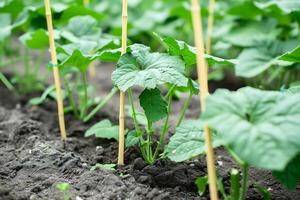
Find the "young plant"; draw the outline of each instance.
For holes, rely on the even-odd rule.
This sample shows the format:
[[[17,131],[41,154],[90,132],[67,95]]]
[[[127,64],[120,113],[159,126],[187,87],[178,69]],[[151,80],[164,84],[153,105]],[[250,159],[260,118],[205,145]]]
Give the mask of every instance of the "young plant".
[[[152,164],[158,156],[161,147],[164,143],[164,139],[169,130],[169,118],[172,101],[173,91],[172,87],[164,99],[162,96],[158,85],[170,84],[173,86],[188,87],[192,87],[188,80],[184,75],[184,62],[178,57],[160,53],[151,53],[149,48],[140,44],[135,44],[128,47],[127,52],[119,60],[117,64],[117,68],[112,75],[112,79],[118,88],[123,91],[128,91],[129,100],[131,107],[131,111],[135,126],[135,130],[128,133],[126,140],[126,143],[132,145],[138,143],[143,157],[147,163]],[[131,88],[134,86],[140,86],[144,88],[143,92],[139,95],[140,105],[143,108],[147,123],[146,122],[146,127],[140,127],[137,116],[137,110],[134,104]],[[164,118],[164,124],[162,129],[160,132],[160,138],[155,148],[154,143],[155,123]]]
[[[63,200],[72,200],[74,195],[72,195],[74,194],[70,191],[71,187],[69,183],[59,183],[55,185],[57,186],[56,187],[63,195]]]

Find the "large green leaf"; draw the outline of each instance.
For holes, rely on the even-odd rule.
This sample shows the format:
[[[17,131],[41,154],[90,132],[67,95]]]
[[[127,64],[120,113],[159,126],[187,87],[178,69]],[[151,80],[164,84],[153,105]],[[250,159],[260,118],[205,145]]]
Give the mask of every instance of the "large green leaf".
[[[156,88],[154,89],[145,89],[141,94],[139,97],[140,101],[140,104],[144,110],[147,118],[150,122],[155,122],[163,118],[167,115],[167,104],[163,99],[161,96],[160,91],[160,90]]]
[[[129,88],[133,86],[143,86],[141,87],[152,89],[162,84],[169,83],[179,86],[187,86],[187,78],[183,75],[184,71],[184,63],[179,57],[161,53],[149,53],[150,49],[143,45],[139,44],[135,44],[130,46],[131,51],[123,55],[119,60],[117,64],[117,68],[112,75],[112,79],[117,86],[120,90],[125,91]]]
[[[63,69],[71,67],[75,67],[81,71],[86,71],[90,63],[101,55],[97,52],[93,52],[93,51],[96,46],[97,45],[93,42],[85,41],[81,41],[77,43],[72,43],[64,45],[59,46],[57,49],[59,63],[63,68]]]
[[[118,141],[119,139],[119,127],[115,125],[112,124],[109,120],[105,119],[106,120],[103,120],[94,125],[85,132],[85,137],[92,136],[90,135],[95,135],[96,137],[108,139],[114,139]]]
[[[160,39],[166,47],[170,55],[174,55],[181,56],[185,62],[185,63],[187,66],[191,65],[196,64],[196,48],[189,45],[183,41],[175,40],[174,38],[170,37],[161,38],[161,37],[156,34]],[[233,64],[236,62],[233,60],[228,60],[210,55],[206,54],[205,53],[205,57],[209,65],[218,64]]]
[[[280,182],[288,188],[290,189],[294,189],[300,181],[300,154],[298,154],[295,158],[290,161],[283,171],[274,171],[273,174]]]
[[[34,48],[36,49],[41,48],[45,48],[49,46],[49,44],[48,33],[43,29],[39,29],[33,32],[28,32],[24,34],[19,38],[22,43],[27,47],[30,48]]]
[[[61,35],[68,40],[72,42],[77,42],[81,40],[93,40],[95,41],[99,39],[101,33],[101,29],[97,26],[97,22],[95,18],[92,17],[87,15],[88,16],[76,16],[70,19],[68,23],[66,28],[62,31]]]
[[[300,150],[300,103],[299,105],[300,94],[293,94],[284,92],[265,91],[247,87],[234,92],[226,90],[218,90],[206,99],[206,109],[202,116],[202,120],[208,124],[212,129],[216,130],[222,141],[222,143],[228,146],[244,161],[252,166],[275,170],[283,170],[287,164]]]
[[[277,58],[280,60],[282,60],[292,62],[300,62],[300,45],[294,49],[290,51],[285,53],[279,57]]]
[[[191,120],[187,121],[184,121],[180,126],[176,128],[176,132],[175,133],[170,139],[170,141],[166,147],[164,152],[167,156],[167,157],[173,161],[178,162],[184,161],[195,157],[201,154],[204,154],[206,150],[205,146],[203,130],[202,131],[203,124],[198,120]],[[220,143],[216,140],[215,139],[213,143],[214,147],[218,147]]]
[[[268,50],[264,48],[251,48],[249,49],[244,49],[240,55],[238,57],[238,61],[236,66],[235,67],[235,74],[238,76],[244,77],[248,78],[253,77],[258,75],[269,68],[274,65],[281,66],[287,66],[292,64],[289,62],[278,60],[275,56],[275,58],[271,55],[270,54]]]
[[[292,49],[297,45],[297,41],[292,40],[290,41],[276,41],[269,44],[266,43],[264,46],[260,46],[255,48],[247,48],[243,50],[240,54],[237,59],[237,63],[235,67],[235,72],[237,76],[245,77],[248,78],[256,76],[263,72],[272,66],[288,66],[294,63],[289,60],[285,57],[282,58],[280,55]]]
[[[232,44],[236,46],[246,47],[257,46],[257,43],[258,44],[267,40],[274,40],[281,30],[277,29],[276,28],[276,22],[271,20],[267,20],[269,21],[259,22],[252,22],[240,24],[236,24],[238,25],[232,27],[230,31],[223,35],[220,39],[228,43]]]

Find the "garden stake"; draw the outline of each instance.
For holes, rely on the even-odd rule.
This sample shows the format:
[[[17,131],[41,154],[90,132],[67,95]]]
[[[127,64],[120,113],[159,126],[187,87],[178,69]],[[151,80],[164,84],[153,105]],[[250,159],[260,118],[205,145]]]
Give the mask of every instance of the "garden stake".
[[[49,0],[45,0],[45,8],[47,24],[49,36],[49,43],[50,47],[51,59],[54,77],[55,86],[56,90],[57,102],[58,110],[58,114],[60,130],[61,137],[64,141],[67,138],[66,133],[65,127],[64,114],[63,101],[62,101],[60,81],[58,68],[57,63],[57,59],[55,46],[53,30],[52,19],[51,13],[50,2]]]
[[[94,60],[92,63],[91,61],[89,68],[88,67],[88,72],[90,77],[93,78],[96,76],[96,70],[95,66],[96,64]],[[83,0],[83,2],[84,6],[88,7],[90,3],[90,0]]]
[[[119,142],[118,161],[118,165],[124,165],[124,139],[125,119],[124,110],[125,104],[125,92],[121,91],[120,92],[120,99],[119,118]],[[122,50],[121,54],[127,53],[126,52],[127,45],[126,47],[127,39],[127,0],[123,0],[122,7]]]
[[[208,72],[206,62],[204,56],[204,51],[202,33],[202,27],[200,9],[199,5],[198,0],[191,0],[192,4],[192,18],[193,22],[194,34],[195,45],[197,49],[197,66],[198,80],[200,87],[200,101],[202,113],[205,108],[205,99],[208,95]],[[208,176],[209,182],[210,196],[211,200],[218,200],[218,191],[216,185],[216,171],[214,161],[214,155],[211,138],[210,130],[208,126],[204,125],[205,142],[207,153],[207,158]]]
[[[206,46],[206,52],[207,54],[211,54],[211,37],[213,28],[214,16],[214,6],[215,2],[214,0],[210,0],[209,3],[209,11],[208,22],[206,38],[206,43],[205,48]]]

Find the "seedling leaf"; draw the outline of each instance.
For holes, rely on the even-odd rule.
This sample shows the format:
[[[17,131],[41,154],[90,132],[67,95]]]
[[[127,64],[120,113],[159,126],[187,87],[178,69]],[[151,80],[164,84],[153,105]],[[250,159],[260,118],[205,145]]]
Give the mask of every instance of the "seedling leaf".
[[[164,101],[160,94],[160,90],[156,88],[154,89],[145,89],[141,94],[139,97],[140,101],[140,104],[144,110],[147,118],[150,122],[155,122],[163,118],[167,115],[167,102]]]
[[[85,137],[92,136],[90,135],[95,135],[96,137],[110,139],[114,139],[118,141],[119,137],[118,132],[119,134],[119,127],[112,124],[108,119],[104,119],[106,120],[103,120],[94,125],[85,132]]]
[[[205,154],[205,145],[202,127],[204,125],[198,120],[190,120],[182,122],[180,126],[176,128],[176,131],[174,135],[170,138],[170,142],[169,143],[165,149],[165,152],[168,158],[176,162],[181,162],[192,158],[201,154]],[[219,146],[219,142],[216,140],[212,143],[215,147]]]
[[[115,170],[116,164],[100,164],[98,163],[92,167],[91,170],[92,171],[93,171],[97,169],[111,170]]]

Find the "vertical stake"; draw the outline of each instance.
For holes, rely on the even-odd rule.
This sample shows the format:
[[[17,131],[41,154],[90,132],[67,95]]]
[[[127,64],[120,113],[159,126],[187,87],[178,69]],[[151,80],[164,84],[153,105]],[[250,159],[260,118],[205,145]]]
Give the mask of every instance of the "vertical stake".
[[[214,19],[214,8],[215,0],[210,0],[209,3],[209,10],[208,23],[207,27],[206,42],[205,46],[206,48],[206,52],[207,54],[211,54],[211,39],[213,27]]]
[[[67,137],[66,134],[64,116],[64,111],[62,98],[61,93],[61,86],[58,68],[57,63],[56,49],[55,46],[53,30],[52,19],[50,4],[50,0],[45,0],[45,11],[47,23],[49,38],[50,51],[51,55],[51,60],[53,67],[54,80],[55,84],[57,100],[58,112],[59,123],[60,129],[61,138],[65,141]]]
[[[194,34],[195,45],[197,49],[197,67],[198,79],[200,87],[200,101],[202,113],[205,108],[205,98],[209,95],[208,88],[208,72],[206,62],[204,56],[204,51],[203,42],[201,17],[200,8],[198,0],[191,0],[192,4],[192,18],[193,22]],[[216,185],[216,171],[214,161],[214,155],[210,130],[208,126],[204,124],[204,130],[205,142],[207,154],[207,162],[208,174],[210,194],[210,200],[218,200],[218,191]]]
[[[124,139],[125,119],[124,109],[125,103],[125,92],[121,91],[120,92],[120,99],[119,118],[119,142],[118,161],[118,165],[124,165]],[[124,55],[122,54],[126,53],[127,43],[127,0],[123,0],[122,3],[122,50],[121,54]]]

